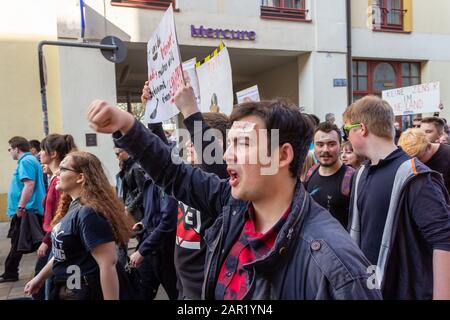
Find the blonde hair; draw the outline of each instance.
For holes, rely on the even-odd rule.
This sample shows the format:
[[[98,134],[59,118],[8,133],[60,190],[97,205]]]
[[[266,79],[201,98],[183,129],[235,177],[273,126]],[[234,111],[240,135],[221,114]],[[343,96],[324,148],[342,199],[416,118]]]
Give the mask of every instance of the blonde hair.
[[[315,164],[314,151],[312,151],[312,150],[308,152],[303,165],[302,171],[300,177],[300,179],[303,183],[310,168]]]
[[[353,124],[354,123],[363,123],[371,133],[379,137],[394,139],[395,133],[394,122],[395,118],[393,110],[387,102],[376,96],[368,95],[356,101],[347,108],[343,115],[344,122]]]
[[[410,157],[416,157],[424,151],[427,147],[429,142],[428,141],[425,133],[421,129],[417,128],[410,128],[401,134],[399,139],[398,144]]]

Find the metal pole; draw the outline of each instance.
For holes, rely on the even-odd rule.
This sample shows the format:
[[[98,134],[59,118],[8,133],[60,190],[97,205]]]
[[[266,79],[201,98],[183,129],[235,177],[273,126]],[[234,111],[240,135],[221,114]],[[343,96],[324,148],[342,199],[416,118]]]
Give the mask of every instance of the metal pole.
[[[346,6],[347,34],[347,102],[349,106],[352,103],[353,99],[353,93],[352,82],[353,78],[352,69],[352,39],[351,28],[352,30],[351,23],[351,0],[346,0]]]
[[[41,41],[38,45],[39,77],[40,75],[40,87],[43,118],[43,123],[44,133],[46,137],[49,133],[48,112],[47,105],[46,90],[46,86],[44,74],[44,61],[43,48],[45,45],[58,46],[69,47],[92,48],[105,50],[109,50],[115,52],[118,50],[118,45],[112,45],[94,44],[86,43],[66,42],[58,41]]]
[[[127,102],[127,111],[132,114],[131,98],[131,94],[128,90],[126,94]]]

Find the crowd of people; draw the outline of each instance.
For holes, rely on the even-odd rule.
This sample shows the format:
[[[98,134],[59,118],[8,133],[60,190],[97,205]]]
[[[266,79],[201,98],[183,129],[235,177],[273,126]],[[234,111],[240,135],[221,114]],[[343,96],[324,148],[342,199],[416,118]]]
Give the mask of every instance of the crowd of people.
[[[375,96],[367,96],[356,101],[344,111],[342,129],[335,125],[335,114],[328,114],[322,123],[315,115],[303,113],[295,105],[283,100],[247,102],[235,106],[230,116],[216,112],[200,113],[191,85],[187,83],[176,92],[174,102],[182,114],[189,139],[176,145],[168,140],[161,123],[144,125],[128,113],[101,101],[93,101],[89,108],[88,120],[94,131],[112,135],[114,150],[120,166],[115,189],[110,185],[99,159],[91,153],[78,151],[71,135],[51,134],[40,142],[14,136],[9,142],[9,152],[17,164],[8,194],[8,216],[12,218],[10,230],[11,247],[0,282],[17,281],[21,254],[37,251],[36,275],[23,290],[35,299],[64,300],[133,299],[153,300],[161,285],[170,299],[194,300],[291,299],[450,299],[450,209],[449,205],[450,165],[449,131],[445,120],[439,117],[415,118],[410,128],[400,128],[388,103]],[[146,82],[141,98],[144,105],[152,97]],[[129,238],[136,238],[138,242],[136,249],[129,246]],[[268,170],[275,163],[276,171]]]

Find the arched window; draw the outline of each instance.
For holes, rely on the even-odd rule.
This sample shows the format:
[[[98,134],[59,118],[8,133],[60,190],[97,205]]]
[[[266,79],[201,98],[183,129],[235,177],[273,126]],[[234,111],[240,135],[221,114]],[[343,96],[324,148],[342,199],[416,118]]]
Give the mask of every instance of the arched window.
[[[380,91],[392,89],[396,87],[396,74],[394,69],[391,64],[386,62],[382,62],[377,64],[374,69],[373,74],[372,83],[373,81],[373,91]]]

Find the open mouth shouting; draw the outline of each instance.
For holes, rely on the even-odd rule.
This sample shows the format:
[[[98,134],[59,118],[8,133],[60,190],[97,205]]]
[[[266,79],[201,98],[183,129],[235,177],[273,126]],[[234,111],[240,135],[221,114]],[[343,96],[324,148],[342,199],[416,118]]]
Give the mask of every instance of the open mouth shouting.
[[[227,171],[230,177],[229,183],[231,187],[236,187],[239,183],[240,178],[239,175],[236,170],[233,169],[229,167],[227,167]]]

